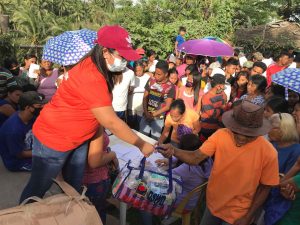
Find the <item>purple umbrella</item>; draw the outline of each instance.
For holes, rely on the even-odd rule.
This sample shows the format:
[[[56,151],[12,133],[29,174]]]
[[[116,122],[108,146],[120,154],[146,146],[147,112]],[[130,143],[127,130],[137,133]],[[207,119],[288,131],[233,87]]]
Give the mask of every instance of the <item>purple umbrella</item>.
[[[198,55],[215,57],[220,56],[233,56],[234,52],[233,48],[230,46],[224,43],[219,42],[214,40],[206,39],[197,39],[195,40],[190,40],[185,42],[178,47],[178,50],[187,54]]]

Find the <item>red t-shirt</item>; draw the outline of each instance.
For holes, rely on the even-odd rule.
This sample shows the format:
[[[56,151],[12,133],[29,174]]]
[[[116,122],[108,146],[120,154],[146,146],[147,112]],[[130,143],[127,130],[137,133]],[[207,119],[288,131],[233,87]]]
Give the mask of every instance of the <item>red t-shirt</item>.
[[[268,86],[270,86],[272,82],[272,78],[271,80],[272,75],[285,69],[287,67],[285,66],[280,66],[276,64],[273,64],[271,65],[267,68],[266,75]]]
[[[48,147],[62,152],[74,149],[88,140],[94,135],[98,128],[99,124],[90,109],[112,105],[112,97],[110,93],[105,79],[93,63],[90,57],[87,59],[80,63],[70,70],[68,80],[64,81],[60,86],[50,102],[44,106],[44,109],[42,110],[33,127],[33,133],[39,140],[43,144]]]

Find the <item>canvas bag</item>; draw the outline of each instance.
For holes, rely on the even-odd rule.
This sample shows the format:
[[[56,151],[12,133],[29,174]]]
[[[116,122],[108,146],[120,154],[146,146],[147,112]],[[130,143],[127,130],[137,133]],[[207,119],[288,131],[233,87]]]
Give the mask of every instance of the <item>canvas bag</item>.
[[[27,199],[19,206],[3,210],[0,211],[0,225],[103,225],[99,216],[95,208],[85,195],[86,187],[81,195],[67,183],[63,181],[54,180],[65,193],[54,195],[44,199],[41,199],[37,197],[31,197]],[[37,201],[32,203],[26,204],[26,203],[31,200]]]
[[[119,200],[129,204],[135,208],[146,211],[158,216],[165,216],[170,214],[176,201],[178,194],[182,192],[182,185],[181,178],[177,176],[176,177],[172,175],[172,163],[169,161],[169,168],[167,173],[159,171],[156,167],[149,169],[145,168],[146,158],[143,158],[140,163],[140,166],[133,166],[131,160],[126,164],[119,174],[114,183],[112,191],[113,196]]]

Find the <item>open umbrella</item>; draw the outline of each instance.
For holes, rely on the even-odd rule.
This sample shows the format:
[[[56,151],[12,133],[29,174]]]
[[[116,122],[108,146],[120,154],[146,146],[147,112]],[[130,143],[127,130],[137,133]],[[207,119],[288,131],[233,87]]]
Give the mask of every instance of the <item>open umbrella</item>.
[[[294,91],[298,93],[300,93],[300,69],[298,68],[287,68],[273,75],[272,76],[272,82],[273,82],[282,86],[286,88]]]
[[[79,62],[79,60],[93,48],[95,44],[94,43],[97,37],[97,33],[94,31],[86,29],[81,29],[83,30],[68,31],[61,34],[55,37],[49,39],[43,49],[43,54],[42,58],[51,62],[66,66],[75,64]]]
[[[178,50],[187,54],[199,55],[215,57],[220,56],[233,56],[234,52],[233,48],[227,44],[219,42],[214,40],[206,39],[198,39],[194,40],[189,40],[185,42],[178,47]]]
[[[231,45],[222,39],[218,37],[208,36],[207,36],[202,39],[214,40],[218,42],[220,42],[226,44],[230,46]]]

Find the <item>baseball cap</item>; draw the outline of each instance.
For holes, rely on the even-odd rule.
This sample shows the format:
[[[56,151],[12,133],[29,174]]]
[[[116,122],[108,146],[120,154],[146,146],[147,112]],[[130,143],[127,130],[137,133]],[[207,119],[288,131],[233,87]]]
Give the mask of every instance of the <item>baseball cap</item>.
[[[122,27],[118,25],[108,26],[108,25],[99,29],[97,33],[97,38],[94,42],[104,47],[114,49],[124,58],[127,60],[130,60],[135,61],[141,58],[141,57],[132,47],[131,39],[127,30]]]
[[[42,95],[39,94],[35,91],[27,91],[29,92],[25,92],[20,96],[19,101],[19,103],[18,104],[22,107],[20,108],[25,108],[27,106],[32,106],[34,104],[44,104],[46,103]]]
[[[214,62],[210,64],[208,68],[210,69],[221,68],[221,64],[218,62]]]
[[[216,74],[220,74],[224,76],[225,76],[225,72],[220,68],[214,68],[212,71],[211,75],[209,76],[212,77]]]
[[[226,80],[224,75],[222,74],[215,74],[212,78],[211,76],[211,80],[215,82],[217,84],[225,84],[225,80]]]
[[[243,65],[243,67],[245,67],[249,69],[251,69],[252,68],[254,63],[251,61],[246,61]]]
[[[136,50],[137,54],[142,55],[146,54],[145,53],[145,50],[142,48],[137,48]]]
[[[258,61],[262,61],[264,58],[262,54],[263,53],[258,52],[254,52],[256,53],[253,53],[253,57]]]

